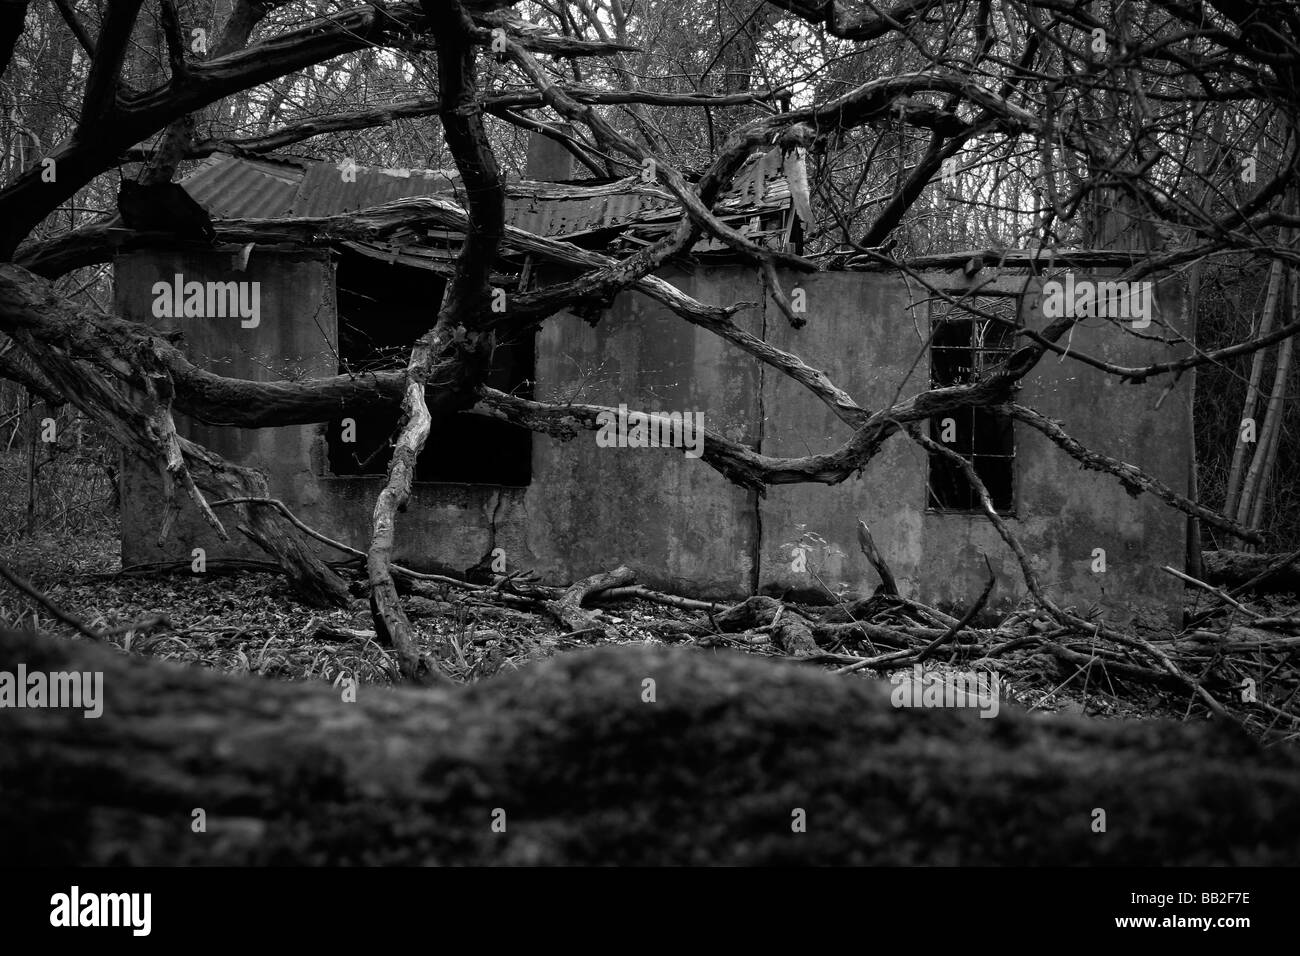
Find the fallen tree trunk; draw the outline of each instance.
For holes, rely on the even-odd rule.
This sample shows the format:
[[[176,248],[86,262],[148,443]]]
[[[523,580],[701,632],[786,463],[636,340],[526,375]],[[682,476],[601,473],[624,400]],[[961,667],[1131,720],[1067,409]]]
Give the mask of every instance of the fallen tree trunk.
[[[87,642],[3,633],[0,637],[0,671],[103,671],[103,716],[91,721],[67,709],[0,708],[0,858],[9,864],[668,863],[1293,864],[1300,858],[1300,758],[1288,747],[1265,748],[1218,725],[1036,719],[1004,707],[994,720],[951,709],[894,709],[887,685],[742,656],[628,647],[575,652],[466,689],[359,688],[355,704],[325,685],[241,679],[135,659]],[[191,829],[198,808],[207,816],[205,833]],[[1105,811],[1105,832],[1093,832],[1097,809]],[[655,680],[654,702],[643,699],[646,678]]]
[[[547,612],[574,635],[586,633],[590,636],[611,639],[617,637],[616,630],[605,626],[593,613],[582,608],[582,603],[600,592],[632,584],[636,578],[633,571],[625,566],[620,566],[612,571],[599,573],[576,582],[564,591],[556,600],[544,602],[543,606]]]
[[[60,306],[51,288],[12,268],[0,265],[0,308],[8,335],[25,351],[46,382],[120,444],[125,451],[160,469],[166,504],[160,519],[160,538],[164,538],[178,507],[173,494],[179,484],[224,541],[229,536],[204,500],[204,493],[219,498],[265,498],[269,493],[263,474],[236,464],[176,434],[172,415],[176,385],[163,354],[169,347],[163,337],[154,334],[123,344],[124,329],[141,328],[115,321],[107,330],[93,323],[78,322],[75,311]],[[301,600],[313,606],[346,606],[348,598],[347,586],[317,556],[298,531],[284,516],[264,508],[241,508],[245,522],[238,529],[278,562]],[[59,329],[57,334],[41,326],[46,319]]]
[[[712,621],[722,632],[731,633],[758,631],[768,634],[774,646],[790,656],[809,656],[819,653],[811,623],[801,615],[786,607],[775,599],[767,596],[755,595],[736,605],[713,616]]]
[[[1300,552],[1291,555],[1259,554],[1236,551],[1217,550],[1203,552],[1203,573],[1205,582],[1219,587],[1234,588],[1248,586],[1250,590],[1263,593],[1300,593]],[[1272,565],[1282,565],[1258,580],[1254,580],[1267,572]],[[1285,562],[1285,558],[1292,558],[1289,564]]]
[[[242,505],[241,510],[245,519],[238,529],[276,561],[299,600],[313,607],[341,607],[347,605],[349,596],[346,584],[316,553],[297,528],[278,511],[254,505]],[[267,498],[270,493],[265,476],[256,470],[235,465],[196,445],[182,440],[196,485],[220,498]]]

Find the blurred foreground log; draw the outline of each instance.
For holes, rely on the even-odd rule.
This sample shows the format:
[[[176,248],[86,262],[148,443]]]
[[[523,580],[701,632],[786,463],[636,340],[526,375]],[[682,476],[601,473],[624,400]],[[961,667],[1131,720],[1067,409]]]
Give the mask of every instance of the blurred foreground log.
[[[1284,746],[1267,750],[1224,727],[1196,724],[1102,722],[1029,716],[1005,706],[992,720],[954,709],[894,709],[884,682],[831,676],[796,664],[693,651],[622,647],[570,653],[468,688],[390,689],[362,684],[354,704],[326,685],[236,678],[137,659],[89,642],[7,633],[0,636],[0,671],[103,671],[104,712],[97,720],[66,709],[0,709],[0,858],[11,864],[641,863],[1106,864],[1297,863],[1300,859],[1300,758]],[[191,831],[196,808],[206,813],[206,833]],[[1105,833],[1093,832],[1097,809],[1105,811]],[[807,832],[793,830],[802,809]]]

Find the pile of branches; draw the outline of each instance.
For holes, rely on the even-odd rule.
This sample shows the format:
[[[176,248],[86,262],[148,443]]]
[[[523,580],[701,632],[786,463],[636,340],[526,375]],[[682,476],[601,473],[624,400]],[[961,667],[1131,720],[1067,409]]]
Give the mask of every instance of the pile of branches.
[[[1300,671],[1294,659],[1300,647],[1300,610],[1252,607],[1246,601],[1270,584],[1289,581],[1300,558],[1300,551],[1274,558],[1255,556],[1247,575],[1232,555],[1206,554],[1212,578],[1225,582],[1238,575],[1229,590],[1166,566],[1165,571],[1208,599],[1208,604],[1190,609],[1180,630],[1145,634],[1059,608],[1039,587],[1026,562],[1021,563],[1031,597],[991,626],[974,626],[985,613],[995,580],[991,570],[982,593],[960,618],[900,595],[891,571],[879,553],[865,523],[859,522],[859,544],[881,579],[881,586],[868,598],[815,608],[759,594],[726,608],[636,586],[628,568],[592,576],[560,591],[504,575],[492,585],[471,586],[464,599],[480,604],[501,601],[525,611],[548,614],[569,631],[563,636],[618,639],[618,632],[591,606],[634,597],[695,612],[693,620],[664,620],[654,628],[656,636],[669,641],[686,640],[705,646],[739,646],[792,656],[811,663],[834,665],[837,674],[868,670],[888,672],[939,659],[989,665],[998,658],[1023,661],[1048,656],[1065,678],[1061,687],[1076,680],[1111,691],[1127,686],[1187,699],[1188,712],[1198,703],[1216,716],[1258,734],[1300,731]],[[1265,684],[1281,702],[1265,701]],[[1013,536],[1007,540],[1021,557]]]
[[[665,642],[736,648],[832,667],[837,675],[865,671],[887,673],[924,664],[959,663],[1021,676],[1049,664],[1059,682],[1048,697],[1072,684],[1151,703],[1153,694],[1191,713],[1197,706],[1258,736],[1300,731],[1300,671],[1294,660],[1300,645],[1300,607],[1278,603],[1260,592],[1292,582],[1300,551],[1278,557],[1206,552],[1204,581],[1167,566],[1164,570],[1184,583],[1200,603],[1189,607],[1181,629],[1159,633],[1124,627],[1059,606],[1042,590],[1026,559],[1020,562],[1029,595],[1018,606],[999,617],[987,607],[995,582],[991,568],[983,592],[960,617],[901,595],[865,524],[859,521],[859,545],[882,581],[873,596],[817,607],[757,594],[730,606],[662,592],[637,584],[633,570],[623,566],[562,587],[545,586],[527,571],[494,575],[487,566],[472,568],[461,578],[393,566],[394,578],[411,617],[517,624],[525,634],[546,635],[546,644],[632,643],[649,634]],[[315,639],[372,642],[393,651],[402,679],[424,674],[423,684],[451,683],[453,673],[469,679],[475,670],[453,666],[462,649],[411,634],[399,642],[391,635],[326,620],[313,627]],[[356,608],[371,594],[361,552],[302,525],[280,501],[262,499],[314,537],[352,555],[334,567],[346,575],[351,565]],[[0,564],[0,577],[82,635],[103,640],[113,635],[88,626]],[[677,609],[675,614],[653,617],[635,635],[611,609],[630,600]],[[1025,558],[1019,543],[991,508],[985,509],[1018,558]],[[128,626],[135,634],[170,626],[164,616]],[[489,643],[501,633],[468,631],[473,643]]]
[[[603,608],[633,599],[671,606],[691,613],[652,624],[654,636],[670,642],[692,642],[703,647],[740,647],[833,667],[838,675],[862,671],[889,672],[938,661],[1006,669],[1050,659],[1063,679],[1058,689],[1076,681],[1119,697],[1123,688],[1132,697],[1166,696],[1171,703],[1184,698],[1189,712],[1196,705],[1255,734],[1300,730],[1300,670],[1295,659],[1300,647],[1300,609],[1291,614],[1249,606],[1247,595],[1300,560],[1300,552],[1263,562],[1257,574],[1228,591],[1168,567],[1164,570],[1209,596],[1209,605],[1188,611],[1182,630],[1150,634],[1077,615],[1048,601],[1027,600],[994,622],[986,604],[995,584],[992,572],[979,598],[959,617],[899,594],[889,571],[876,553],[864,524],[859,527],[865,550],[881,572],[882,584],[871,597],[816,607],[757,594],[729,607],[636,586],[633,572],[624,567],[592,576],[563,589],[543,586],[521,574],[498,577],[493,584],[473,584],[433,575],[403,576],[409,592],[471,610],[503,606],[520,615],[541,615],[564,628],[563,638],[615,642],[625,637]],[[1280,703],[1265,701],[1265,686]]]

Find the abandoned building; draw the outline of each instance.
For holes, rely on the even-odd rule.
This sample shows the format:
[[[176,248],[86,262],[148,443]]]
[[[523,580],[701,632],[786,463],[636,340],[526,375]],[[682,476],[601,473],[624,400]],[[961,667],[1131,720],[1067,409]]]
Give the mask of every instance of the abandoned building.
[[[398,561],[423,569],[459,574],[500,547],[510,570],[531,569],[549,583],[563,583],[626,563],[642,583],[677,593],[720,599],[751,593],[871,593],[879,581],[857,544],[857,521],[865,520],[904,593],[932,603],[968,603],[987,578],[985,555],[998,578],[993,604],[1018,601],[1025,591],[1017,561],[981,513],[961,472],[902,437],[892,439],[861,475],[841,483],[774,486],[764,497],[732,485],[701,460],[662,448],[602,447],[590,431],[567,442],[466,413],[431,434],[419,463],[411,503],[398,524]],[[122,252],[115,261],[117,307],[128,319],[181,330],[192,360],[222,374],[261,381],[403,367],[411,342],[433,320],[457,236],[430,230],[396,247],[342,241],[329,249],[259,245],[251,250],[187,245]],[[594,324],[556,315],[534,337],[498,344],[489,385],[550,403],[581,402],[657,412],[702,412],[706,427],[773,457],[832,451],[848,437],[848,429],[798,384],[637,292],[621,294]],[[871,410],[936,385],[973,381],[1007,355],[1016,339],[1010,330],[931,294],[912,277],[893,269],[849,267],[806,275],[780,273],[785,289],[803,289],[808,322],[794,330],[766,293],[761,273],[708,242],[661,274],[705,304],[755,303],[734,316],[752,334],[798,355]],[[1110,476],[1086,470],[1037,432],[980,408],[930,426],[974,464],[1053,597],[1084,612],[1098,605],[1115,621],[1174,609],[1179,592],[1162,565],[1183,566],[1184,517],[1150,496],[1132,497]],[[308,525],[335,539],[366,548],[373,502],[383,484],[399,417],[395,410],[310,426],[240,431],[179,422],[182,432],[232,460],[264,469],[276,494]],[[1125,385],[1080,362],[1048,355],[1023,383],[1018,400],[1056,421],[1084,445],[1138,466],[1179,492],[1186,491],[1191,453],[1191,383],[1183,379],[1157,403],[1162,388]],[[418,194],[455,196],[456,176],[444,172],[355,168],[343,176],[339,164],[215,155],[182,184],[216,219],[332,215]],[[511,225],[593,249],[634,248],[670,227],[679,213],[667,199],[610,189],[591,199],[553,186],[575,178],[568,155],[542,139],[532,145],[528,181],[514,184],[506,215]],[[133,462],[123,471],[123,565],[186,559],[195,546],[214,556],[261,556],[245,541],[222,545],[196,514],[183,514],[164,548],[157,544],[160,484],[145,465]],[[956,295],[979,285],[974,307],[1041,329],[1044,267],[1012,253],[996,263],[926,269],[925,280]],[[725,219],[763,242],[798,247],[799,230],[777,152],[754,158],[716,208]],[[259,319],[159,317],[154,287],[173,280],[259,282]],[[1068,347],[1133,367],[1169,357],[1165,346],[1104,321],[1083,321]],[[1159,321],[1183,329],[1180,287],[1166,279],[1155,285]],[[1101,277],[1109,260],[1098,255],[1055,258],[1050,271]],[[523,284],[543,266],[520,255],[508,263]]]

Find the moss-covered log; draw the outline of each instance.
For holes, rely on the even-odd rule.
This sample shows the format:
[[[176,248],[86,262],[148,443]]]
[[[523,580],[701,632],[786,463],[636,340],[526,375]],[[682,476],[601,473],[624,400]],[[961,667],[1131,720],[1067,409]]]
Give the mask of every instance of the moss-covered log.
[[[1290,749],[1264,749],[1224,728],[1202,724],[1126,723],[1031,717],[1005,707],[991,720],[970,711],[894,709],[886,683],[838,678],[798,665],[685,650],[613,648],[567,654],[470,688],[393,690],[363,685],[349,704],[337,688],[229,677],[132,658],[85,641],[9,635],[0,638],[0,670],[103,670],[105,711],[97,721],[64,709],[0,709],[0,858],[9,863],[546,863],[1099,864],[1295,863],[1300,860],[1300,761]],[[195,809],[206,814],[206,833],[192,832]],[[1095,810],[1105,810],[1105,832],[1094,832]]]

